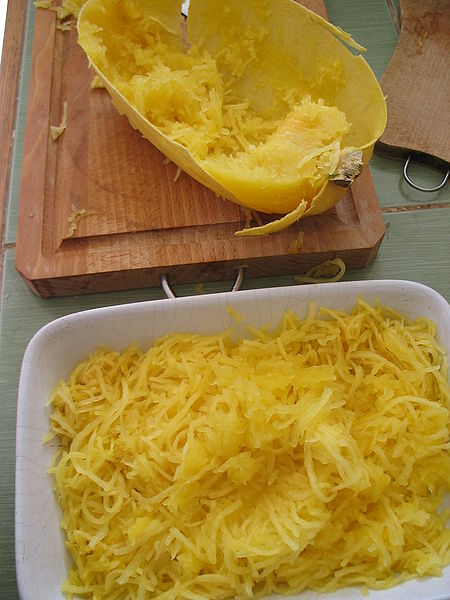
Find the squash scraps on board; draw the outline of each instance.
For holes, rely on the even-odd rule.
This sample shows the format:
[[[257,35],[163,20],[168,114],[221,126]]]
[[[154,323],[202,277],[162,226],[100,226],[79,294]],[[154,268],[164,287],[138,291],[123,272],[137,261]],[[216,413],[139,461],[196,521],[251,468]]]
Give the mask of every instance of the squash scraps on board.
[[[248,328],[248,338],[235,340],[232,330],[210,336],[181,333],[164,336],[145,352],[131,344],[123,353],[101,348],[76,367],[67,381],[61,381],[52,394],[49,440],[56,436],[59,446],[50,469],[63,513],[62,523],[73,565],[62,589],[68,598],[78,595],[95,599],[196,599],[255,598],[275,592],[294,593],[309,588],[326,592],[350,585],[383,589],[422,575],[440,576],[442,567],[450,562],[450,531],[446,526],[448,512],[438,511],[449,485],[449,387],[447,383],[447,361],[435,337],[434,324],[423,318],[412,321],[386,307],[368,305],[361,297],[351,314],[322,308],[318,315],[312,305],[304,321],[288,310],[276,328]],[[233,308],[228,309],[234,323],[239,320]]]

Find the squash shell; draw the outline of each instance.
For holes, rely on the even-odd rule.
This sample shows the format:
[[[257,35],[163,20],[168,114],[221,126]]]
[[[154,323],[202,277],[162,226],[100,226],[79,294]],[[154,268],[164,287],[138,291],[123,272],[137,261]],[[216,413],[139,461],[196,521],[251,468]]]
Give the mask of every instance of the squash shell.
[[[262,115],[280,114],[285,107],[280,106],[274,90],[289,87],[297,89],[298,93],[310,94],[343,111],[351,124],[350,132],[342,139],[341,151],[360,150],[364,166],[370,161],[376,140],[382,135],[386,124],[386,102],[376,77],[365,60],[353,51],[363,49],[347,34],[293,0],[229,0],[218,10],[216,0],[191,0],[187,22],[187,45],[200,41],[212,55],[225,45],[237,40],[248,31],[264,30],[266,34],[257,47],[258,60],[252,61],[239,83],[238,93],[243,99],[247,97]],[[78,23],[79,43],[86,52],[92,66],[105,85],[118,112],[127,116],[131,125],[166,156],[188,174],[223,198],[257,211],[282,215],[296,211],[301,217],[322,213],[335,205],[345,192],[345,188],[332,181],[331,175],[313,197],[305,198],[295,193],[295,186],[286,191],[275,183],[273,194],[262,194],[256,183],[249,192],[248,185],[229,185],[227,178],[214,177],[208,172],[204,164],[183,145],[170,139],[134,107],[106,76],[98,59],[91,52],[89,42],[89,27],[98,12],[105,11],[108,3],[118,0],[88,0],[80,12]],[[174,48],[182,49],[185,45],[180,0],[133,0],[136,5],[164,27],[173,39]],[[333,64],[340,70],[339,79],[333,77]],[[306,201],[306,209],[299,211],[298,206]],[[327,72],[332,77],[326,82]],[[264,233],[271,232],[266,226]]]

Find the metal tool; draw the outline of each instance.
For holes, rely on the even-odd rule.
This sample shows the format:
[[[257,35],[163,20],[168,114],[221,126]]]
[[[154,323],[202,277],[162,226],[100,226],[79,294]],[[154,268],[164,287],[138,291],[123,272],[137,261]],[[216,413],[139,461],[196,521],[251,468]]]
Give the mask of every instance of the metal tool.
[[[407,159],[404,166],[403,173],[405,179],[408,183],[411,186],[415,189],[422,192],[434,192],[439,190],[443,188],[446,184],[449,178],[450,170],[447,171],[441,183],[436,186],[431,188],[427,188],[419,185],[413,182],[410,178],[407,172],[408,167],[411,159],[411,154]]]
[[[177,297],[172,288],[169,282],[168,274],[163,274],[160,278],[161,285],[166,296],[170,299],[174,299]],[[234,292],[239,290],[243,282],[245,274],[245,267],[243,266],[236,269],[236,276],[232,287],[230,292]]]

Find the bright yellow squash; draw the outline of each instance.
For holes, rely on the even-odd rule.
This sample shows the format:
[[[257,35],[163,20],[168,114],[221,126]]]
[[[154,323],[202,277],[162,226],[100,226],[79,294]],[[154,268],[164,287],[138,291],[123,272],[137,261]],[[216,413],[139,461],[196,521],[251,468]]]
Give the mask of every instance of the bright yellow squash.
[[[81,11],[78,22],[79,41],[94,68],[103,80],[117,109],[128,117],[132,125],[179,167],[222,197],[254,210],[283,216],[262,227],[244,230],[239,234],[264,234],[284,228],[304,215],[319,214],[334,205],[370,159],[375,141],[382,135],[386,122],[386,104],[378,82],[364,59],[347,48],[362,49],[346,34],[292,0],[231,0],[219,5],[213,0],[191,0],[187,22],[181,16],[181,0],[88,0]]]

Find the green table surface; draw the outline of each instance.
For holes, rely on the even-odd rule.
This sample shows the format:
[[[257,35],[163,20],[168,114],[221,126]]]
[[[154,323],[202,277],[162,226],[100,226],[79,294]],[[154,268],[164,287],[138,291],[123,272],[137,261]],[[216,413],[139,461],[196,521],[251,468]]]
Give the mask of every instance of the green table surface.
[[[0,321],[0,404],[1,408],[0,429],[0,598],[11,600],[18,598],[15,575],[14,542],[14,477],[16,410],[18,382],[23,354],[33,334],[50,321],[65,314],[101,306],[149,300],[165,297],[161,289],[157,288],[43,300],[30,292],[14,268],[14,245],[16,238],[18,200],[23,142],[35,9],[30,0],[26,30],[13,159],[11,170],[7,224],[5,236],[6,250],[3,274]],[[439,192],[427,194],[413,190],[403,179],[401,162],[374,155],[370,168],[386,226],[386,233],[378,255],[367,268],[347,271],[343,280],[392,279],[407,279],[430,285],[449,300],[450,296],[450,197],[448,185]],[[385,0],[325,0],[330,20],[352,34],[355,39],[367,48],[366,58],[378,77],[382,75],[395,48],[397,36],[392,18]],[[442,179],[442,173],[429,167],[414,164],[410,173],[420,185],[435,186]],[[294,275],[245,280],[243,288],[257,288],[296,284]],[[202,293],[230,290],[231,282],[204,284]],[[175,289],[178,295],[198,294],[198,286],[191,284]]]

